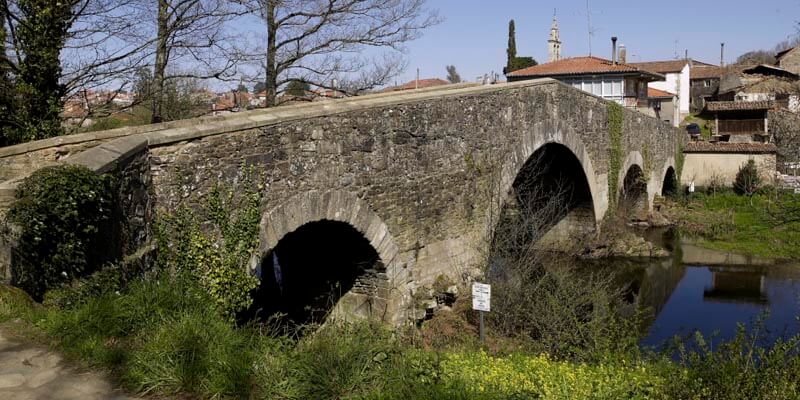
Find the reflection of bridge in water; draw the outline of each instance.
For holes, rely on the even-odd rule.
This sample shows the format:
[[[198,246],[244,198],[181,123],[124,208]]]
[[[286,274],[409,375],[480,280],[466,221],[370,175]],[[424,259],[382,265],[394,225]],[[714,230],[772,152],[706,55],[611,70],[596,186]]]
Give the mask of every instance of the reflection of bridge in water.
[[[654,345],[676,334],[688,334],[696,329],[707,335],[717,331],[725,338],[735,334],[737,323],[750,323],[768,308],[770,312],[765,324],[770,335],[800,332],[800,326],[795,319],[800,302],[800,266],[791,263],[777,264],[772,260],[756,259],[700,248],[659,233],[650,233],[648,238],[672,251],[672,257],[665,259],[642,261],[637,269],[628,265],[626,277],[633,293],[632,300],[638,309],[651,311],[651,317],[646,323],[650,333],[644,340],[645,344]],[[730,264],[712,264],[723,260]]]

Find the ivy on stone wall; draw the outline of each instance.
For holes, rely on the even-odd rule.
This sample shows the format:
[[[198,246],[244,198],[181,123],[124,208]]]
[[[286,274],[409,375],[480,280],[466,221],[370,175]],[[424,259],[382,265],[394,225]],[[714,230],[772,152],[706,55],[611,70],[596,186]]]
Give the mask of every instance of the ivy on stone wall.
[[[643,165],[643,177],[646,184],[650,181],[653,169],[653,164],[652,155],[649,147],[646,142],[642,149]]]
[[[118,235],[114,224],[116,180],[108,175],[99,175],[85,167],[68,165],[40,169],[24,180],[16,191],[16,200],[9,213],[9,220],[20,228],[20,234],[12,265],[12,283],[28,292],[35,299],[40,301],[48,290],[93,272],[106,263],[119,257]]]
[[[681,181],[682,171],[684,166],[685,158],[684,151],[683,153],[684,147],[684,142],[682,136],[678,135],[676,148],[675,161],[675,168],[676,180],[679,185]]]
[[[619,188],[618,184],[623,162],[623,141],[624,111],[621,105],[614,102],[609,102],[607,106],[607,127],[609,139],[609,160],[608,183],[609,210],[615,209],[617,205],[617,200]]]
[[[158,261],[159,267],[178,273],[186,273],[197,279],[202,287],[209,293],[216,303],[221,314],[229,318],[234,318],[236,314],[248,308],[253,303],[249,292],[258,286],[258,280],[248,272],[247,265],[257,246],[260,215],[261,194],[250,172],[244,170],[236,188],[217,186],[207,195],[205,202],[197,211],[182,205],[174,214],[159,215],[156,236],[159,250]]]

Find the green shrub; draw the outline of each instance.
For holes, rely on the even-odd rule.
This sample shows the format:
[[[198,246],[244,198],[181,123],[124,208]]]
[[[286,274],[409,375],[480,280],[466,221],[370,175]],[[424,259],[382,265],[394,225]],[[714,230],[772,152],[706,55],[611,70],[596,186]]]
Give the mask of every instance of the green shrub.
[[[751,196],[758,190],[761,185],[761,178],[757,167],[754,160],[750,159],[747,163],[740,167],[735,179],[734,188],[737,194]]]
[[[252,302],[250,291],[258,287],[258,279],[248,272],[247,265],[256,247],[258,239],[258,223],[260,219],[260,194],[252,191],[255,184],[248,185],[249,179],[247,174],[243,183],[245,190],[238,192],[231,189],[224,193],[219,187],[215,187],[209,194],[203,209],[199,212],[183,207],[172,215],[161,216],[157,236],[159,251],[158,265],[163,269],[187,273],[198,278],[201,284],[213,298],[219,311],[225,316],[232,319],[240,312],[248,308]],[[203,220],[209,220],[209,224],[200,225]]]
[[[114,192],[114,180],[109,176],[96,174],[85,167],[75,166],[58,166],[41,169],[23,181],[16,193],[16,201],[10,210],[9,217],[12,222],[22,228],[12,267],[12,282],[32,295],[34,299],[41,300],[47,290],[92,272],[106,262],[119,256],[113,220],[115,211]]]

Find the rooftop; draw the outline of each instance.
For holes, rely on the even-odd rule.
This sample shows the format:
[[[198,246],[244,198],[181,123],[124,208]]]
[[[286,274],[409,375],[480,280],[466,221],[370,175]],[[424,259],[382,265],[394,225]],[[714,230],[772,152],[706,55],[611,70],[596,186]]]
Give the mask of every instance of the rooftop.
[[[425,79],[413,80],[398,86],[389,87],[384,90],[387,91],[396,91],[417,89],[446,85],[451,83],[443,79],[435,78],[429,78]]]
[[[685,59],[676,59],[678,60],[657,61],[633,63],[629,64],[639,68],[648,71],[661,74],[675,72],[680,72],[689,61]],[[712,65],[695,60],[691,60],[694,67],[701,66],[712,66]]]
[[[519,70],[506,74],[509,77],[537,77],[556,76],[575,75],[598,74],[633,74],[637,73],[646,75],[656,80],[664,80],[663,76],[659,74],[646,71],[629,64],[618,63],[614,64],[611,60],[590,56],[588,57],[580,57],[568,58],[553,62],[542,64]]]
[[[690,73],[690,80],[699,79],[703,79],[720,78],[723,74],[724,69],[720,67],[716,66],[709,66],[704,65],[691,68]]]
[[[671,98],[675,96],[675,94],[657,89],[648,87],[648,92],[647,94],[648,98]]]
[[[715,101],[706,103],[706,111],[733,111],[756,110],[768,110],[773,108],[774,104],[772,101]]]
[[[751,153],[755,154],[772,153],[777,153],[777,145],[770,143],[763,143],[749,142],[745,143],[723,142],[688,142],[684,148],[684,152],[693,153]]]

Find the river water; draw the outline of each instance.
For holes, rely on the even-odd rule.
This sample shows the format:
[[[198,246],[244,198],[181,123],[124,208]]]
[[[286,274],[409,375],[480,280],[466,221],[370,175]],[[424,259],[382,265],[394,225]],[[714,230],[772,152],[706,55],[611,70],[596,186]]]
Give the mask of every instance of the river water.
[[[651,310],[651,317],[648,321],[647,332],[641,343],[644,346],[658,346],[676,335],[687,336],[699,331],[707,337],[714,335],[718,339],[729,339],[736,335],[738,323],[745,323],[750,330],[759,325],[753,323],[756,319],[763,318],[761,333],[767,342],[800,333],[800,322],[797,317],[800,313],[800,263],[760,259],[701,248],[689,240],[677,238],[671,231],[651,230],[643,233],[646,239],[671,251],[671,257],[637,262],[633,261],[620,262],[623,273],[622,279],[629,287],[631,301],[637,308]]]

